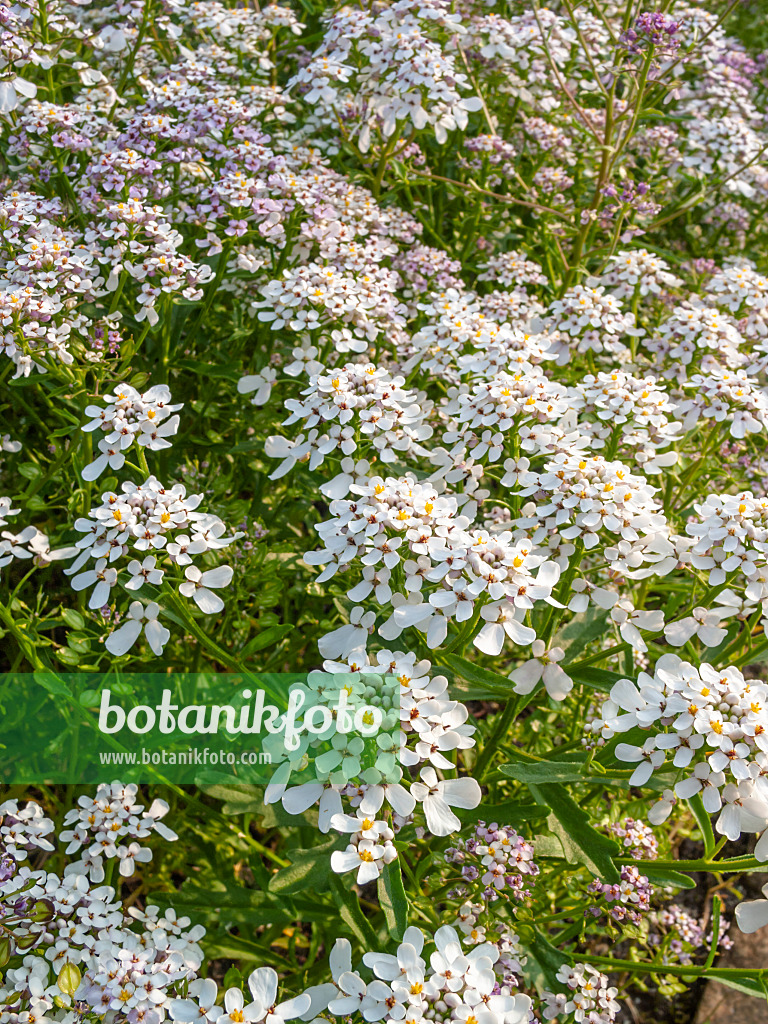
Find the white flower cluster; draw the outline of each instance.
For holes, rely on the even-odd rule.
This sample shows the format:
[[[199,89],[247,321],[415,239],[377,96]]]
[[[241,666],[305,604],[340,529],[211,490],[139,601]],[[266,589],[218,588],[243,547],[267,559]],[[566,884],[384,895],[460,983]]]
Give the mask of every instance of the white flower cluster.
[[[428,941],[434,948],[428,960],[424,954],[425,936],[419,928],[409,927],[395,953],[365,952],[362,962],[374,972],[375,980],[367,982],[352,968],[349,943],[343,939],[338,939],[330,957],[333,983],[325,985],[313,997],[313,1011],[324,1005],[333,1017],[340,1019],[359,1012],[366,1021],[403,1021],[413,1024],[432,1019],[439,1013],[449,1012],[451,1019],[466,1024],[522,1024],[530,1018],[531,998],[520,994],[512,995],[508,986],[504,984],[506,968],[499,945],[490,941],[480,943],[465,951],[462,947],[459,935],[453,927],[445,925],[437,929]]]
[[[521,496],[537,495],[537,501],[526,504],[516,524],[529,532],[532,542],[545,550],[548,546],[557,548],[564,540],[572,553],[571,542],[577,541],[588,551],[598,547],[606,532],[611,536],[609,544],[619,540],[630,546],[641,539],[667,533],[666,519],[660,506],[654,497],[656,490],[643,478],[630,473],[622,463],[608,460],[599,455],[592,456],[561,453],[545,465],[541,473],[526,471],[521,480]],[[605,556],[619,569],[630,548],[622,549],[620,545],[617,550],[605,549]]]
[[[544,332],[556,337],[558,345],[558,365],[570,361],[572,350],[582,353],[605,353],[621,359],[628,350],[621,339],[625,337],[636,338],[643,336],[644,331],[636,326],[634,313],[622,311],[620,304],[614,296],[606,293],[604,285],[590,286],[577,285],[566,292],[562,299],[558,299],[550,304],[545,315],[532,321],[531,328],[535,333]]]
[[[520,289],[511,294],[496,292],[482,298],[471,292],[449,288],[444,292],[433,294],[431,301],[419,303],[419,310],[430,318],[404,343],[403,370],[410,373],[417,366],[456,384],[464,374],[508,370],[526,373],[549,356],[550,339],[544,336],[532,338],[522,329],[530,315],[538,310],[538,304]],[[514,326],[503,322],[508,316],[515,321]]]
[[[19,863],[27,859],[29,848],[51,851],[55,848],[46,837],[56,829],[54,823],[44,815],[42,807],[38,804],[30,802],[21,808],[17,800],[11,799],[0,804],[0,842],[3,848],[3,872],[9,870],[8,858]],[[8,878],[2,878],[3,883]]]
[[[276,479],[284,475],[299,461],[309,458],[309,469],[313,470],[320,466],[328,454],[339,449],[347,457],[363,445],[370,448],[366,455],[375,456],[385,463],[391,463],[404,454],[428,455],[421,443],[432,435],[432,429],[425,421],[432,407],[424,395],[405,389],[403,376],[393,377],[385,370],[372,365],[349,364],[337,369],[312,375],[301,400],[287,399],[284,406],[290,413],[283,426],[300,423],[307,434],[301,433],[295,440],[274,436],[267,439],[266,454],[284,460],[270,478]],[[320,433],[324,425],[333,422],[330,431]]]
[[[201,285],[213,276],[209,266],[197,264],[178,250],[184,239],[163,216],[162,208],[144,204],[137,199],[106,204],[101,211],[104,217],[87,232],[71,227],[61,201],[45,199],[32,193],[11,193],[0,198],[0,223],[4,224],[0,249],[0,347],[16,366],[14,376],[29,376],[33,369],[44,374],[55,363],[71,366],[76,356],[95,357],[89,349],[96,326],[116,327],[117,319],[109,315],[98,324],[83,309],[123,287],[129,278],[139,284],[135,319],[153,325],[159,321],[156,305],[163,296],[178,292],[188,300],[202,297]]]
[[[284,771],[278,766],[265,793],[266,804],[280,800],[287,813],[298,814],[317,804],[319,830],[324,833],[332,830],[352,835],[346,854],[333,857],[332,868],[341,873],[354,869],[367,881],[377,877],[384,865],[397,857],[393,829],[380,813],[385,802],[391,808],[396,828],[410,821],[417,805],[422,809],[428,830],[435,836],[446,836],[462,827],[453,807],[472,809],[480,803],[481,790],[474,778],[438,778],[436,768],[442,775],[455,769],[447,754],[474,746],[475,727],[468,723],[468,710],[462,703],[448,699],[446,677],[431,674],[430,662],[400,651],[380,650],[372,664],[363,650],[351,656],[348,664],[326,660],[323,667],[334,676],[330,685],[326,674],[317,681],[323,685],[322,700],[332,705],[343,687],[353,700],[357,691],[374,704],[383,687],[377,677],[394,679],[400,691],[397,702],[385,701],[383,707],[399,707],[399,736],[387,736],[388,726],[385,720],[377,736],[378,755],[375,765],[361,771],[362,740],[331,736],[334,750],[320,755],[315,763],[318,781],[289,786]],[[349,782],[334,782],[333,770],[341,766]],[[415,780],[402,769],[421,766],[420,777]],[[293,753],[291,763],[303,764],[304,748]],[[325,638],[324,651],[339,638],[331,634]],[[343,630],[368,632],[352,623]],[[346,803],[355,813],[344,812]],[[307,683],[315,685],[312,672]],[[353,641],[341,640],[344,647]]]
[[[682,280],[672,273],[667,262],[656,255],[642,248],[637,250],[619,251],[609,260],[607,269],[601,280],[617,299],[651,296],[658,296],[671,289],[677,289],[683,285]]]
[[[467,127],[469,112],[481,109],[481,100],[475,96],[461,96],[472,87],[465,73],[457,69],[456,58],[432,37],[437,30],[451,38],[464,32],[460,17],[442,0],[423,0],[415,4],[408,0],[399,1],[370,12],[346,7],[330,18],[321,46],[306,66],[301,68],[288,87],[304,91],[307,102],[315,104],[334,118],[348,106],[355,106],[356,145],[364,153],[370,149],[374,134],[380,134],[383,140],[390,140],[409,125],[418,130],[431,126],[438,142],[445,142],[449,131]]]
[[[768,335],[768,278],[758,272],[751,261],[741,258],[736,258],[711,278],[707,285],[707,290],[716,304],[725,306],[731,314],[740,317],[739,326],[740,333],[745,337],[759,341]]]
[[[140,485],[127,481],[122,484],[120,493],[108,492],[103,495],[101,504],[91,509],[88,517],[77,518],[73,527],[84,536],[76,543],[80,553],[66,572],[73,577],[71,586],[78,591],[93,587],[89,600],[89,608],[102,609],[108,606],[119,575],[127,589],[137,591],[147,584],[151,587],[161,587],[168,571],[183,567],[184,579],[179,588],[181,595],[193,599],[204,614],[215,614],[224,607],[223,600],[212,591],[228,586],[233,578],[233,569],[227,565],[203,571],[193,563],[193,557],[226,547],[238,536],[225,537],[226,527],[219,517],[197,510],[203,498],[201,494],[187,496],[185,487],[178,483],[167,489],[153,476]],[[159,656],[171,635],[158,621],[159,607],[155,600],[146,605],[137,599],[130,606],[128,620],[106,639],[107,650],[118,657],[131,648],[143,631],[154,653]],[[131,553],[138,554],[124,568],[113,564]],[[82,571],[90,559],[95,564]]]
[[[697,520],[687,523],[686,532],[696,541],[691,549],[690,560],[695,569],[708,570],[708,583],[714,587],[722,586],[731,574],[744,578],[739,584],[746,582],[745,595],[749,600],[762,601],[768,593],[768,498],[757,499],[749,491],[734,495],[708,495],[704,502],[694,504]]]
[[[68,865],[67,872],[86,874],[95,884],[105,879],[104,860],[118,859],[120,875],[128,878],[134,873],[136,863],[148,863],[152,858],[152,849],[137,842],[156,833],[167,841],[174,841],[179,837],[160,820],[168,813],[169,807],[165,800],[155,799],[147,811],[138,801],[138,785],[99,784],[95,797],[81,796],[78,800],[78,807],[67,811],[63,824],[69,827],[59,833],[59,839],[68,844],[65,851],[69,855],[83,849],[83,858]]]
[[[105,1015],[119,1024],[142,1020],[150,1024],[160,1024],[166,1017],[173,998],[195,977],[204,959],[198,943],[205,930],[170,910],[163,916],[155,906],[125,911],[111,885],[94,886],[80,863],[69,863],[62,876],[24,863],[33,850],[52,851],[54,846],[45,838],[56,828],[35,802],[21,808],[14,800],[0,804],[0,905],[11,928],[7,932],[13,945],[18,945],[20,964],[7,969],[0,984],[0,1003],[3,1022],[32,1020],[70,1022],[83,1012]],[[134,794],[116,784],[109,788],[110,804],[120,803],[127,816],[112,815],[121,835],[130,834],[140,820],[145,831],[156,828],[164,809],[156,808],[154,817],[135,818],[144,809],[134,804]],[[103,813],[105,805],[93,803],[94,813]],[[166,829],[168,839],[176,836]]]
[[[428,645],[435,648],[445,641],[450,620],[462,623],[473,618],[476,604],[486,624],[473,642],[488,654],[499,654],[506,634],[517,644],[526,644],[535,639],[535,632],[521,622],[536,600],[549,601],[561,570],[544,555],[534,554],[528,540],[515,541],[510,532],[494,534],[469,529],[471,520],[461,513],[456,496],[439,494],[434,485],[411,478],[371,478],[363,485],[351,485],[355,500],[337,499],[329,505],[333,518],[316,527],[325,547],[305,555],[308,564],[325,566],[318,579],[323,582],[359,560],[363,579],[347,593],[350,600],[358,602],[373,594],[379,604],[393,609],[378,632],[384,640],[395,640],[405,628],[415,626],[426,631]],[[365,648],[365,643],[338,652],[343,658]],[[400,586],[392,573],[396,567],[402,579]]]
[[[83,478],[89,481],[96,480],[108,466],[113,470],[120,470],[125,464],[125,452],[135,443],[152,451],[170,447],[172,443],[166,440],[178,431],[179,417],[171,414],[182,408],[182,404],[171,405],[171,390],[165,385],[156,385],[142,394],[130,386],[122,383],[115,392],[104,396],[105,405],[92,404],[86,407],[86,415],[92,418],[81,428],[88,433],[100,429],[105,436],[98,441],[99,454],[94,461],[85,467],[82,473]]]
[[[588,964],[576,964],[572,967],[564,965],[557,973],[557,979],[568,988],[569,992],[565,994],[544,993],[548,1004],[542,1009],[545,1019],[549,1020],[558,1017],[562,1014],[573,1014],[575,1021],[591,1024],[611,1024],[615,1021],[620,1010],[620,1004],[616,1001],[617,989],[609,986],[609,978]]]
[[[569,391],[568,405],[579,413],[579,430],[592,436],[592,447],[611,450],[622,457],[626,454],[647,474],[658,474],[678,461],[678,452],[666,450],[677,440],[682,426],[674,420],[679,410],[655,377],[638,378],[619,370],[588,375]],[[588,420],[587,416],[595,416],[595,421]]]
[[[527,258],[525,254],[513,250],[490,257],[481,263],[483,268],[478,277],[478,281],[489,281],[508,287],[517,287],[528,284],[544,285],[548,282],[539,264]]]
[[[30,525],[17,532],[4,529],[8,524],[7,517],[18,515],[21,509],[13,508],[12,498],[0,495],[0,569],[10,564],[15,558],[24,560],[36,557],[38,565],[44,565],[52,561],[71,557],[75,549],[67,547],[51,551],[49,538],[35,527]]]
[[[298,332],[334,328],[328,332],[335,351],[361,353],[387,328],[403,324],[405,309],[393,294],[400,277],[395,273],[371,264],[365,266],[365,273],[346,273],[333,266],[311,262],[285,271],[282,280],[272,280],[262,290],[263,300],[253,303],[253,310],[261,321],[270,323],[272,331],[286,327]]]
[[[696,389],[695,395],[677,406],[676,415],[682,419],[684,429],[690,430],[701,418],[712,419],[717,423],[728,421],[731,436],[740,439],[751,433],[757,433],[768,429],[768,397],[763,389],[750,378],[744,370],[713,369],[706,374],[694,374],[685,384],[686,388]]]
[[[540,369],[531,372],[503,373],[474,386],[471,391],[462,391],[440,411],[456,418],[457,429],[446,432],[443,436],[444,443],[456,445],[455,453],[468,448],[469,454],[473,459],[482,459],[487,455],[490,462],[500,459],[504,451],[504,434],[518,429],[529,420],[540,423],[560,420],[568,408],[567,389],[546,377]]]
[[[217,1004],[218,988],[214,980],[198,978],[189,985],[189,997],[171,1000],[169,1007],[171,1019],[182,1024],[197,1024],[204,1022],[215,1024],[281,1024],[303,1016],[313,1003],[313,997],[308,993],[277,1003],[278,977],[273,968],[261,967],[253,971],[246,980],[252,998],[246,1005],[242,989],[232,987],[226,991],[221,1005]]]
[[[657,660],[653,676],[641,672],[636,683],[626,679],[616,683],[602,709],[601,719],[592,723],[589,729],[605,738],[639,727],[650,731],[642,746],[619,743],[615,755],[622,761],[637,764],[629,785],[644,786],[655,772],[662,770],[669,757],[682,775],[673,790],[653,807],[648,817],[654,825],[664,820],[672,808],[675,796],[686,799],[700,793],[707,812],[720,813],[715,828],[733,841],[743,832],[763,831],[768,823],[768,686],[762,682],[747,679],[733,666],[719,671],[704,662],[698,668],[670,653]],[[768,834],[756,855],[768,859]]]
[[[731,317],[698,301],[684,305],[675,307],[669,317],[659,325],[653,337],[648,340],[648,349],[656,353],[659,360],[664,360],[666,366],[664,376],[673,376],[685,382],[687,370],[698,357],[709,374],[710,369],[717,369],[719,360],[728,368],[737,368],[746,361],[740,350],[743,340]]]

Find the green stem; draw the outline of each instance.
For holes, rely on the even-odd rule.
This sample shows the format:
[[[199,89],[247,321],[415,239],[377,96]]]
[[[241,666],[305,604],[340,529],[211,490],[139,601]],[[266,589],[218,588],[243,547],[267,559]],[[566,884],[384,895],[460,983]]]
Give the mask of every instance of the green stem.
[[[473,770],[475,776],[481,783],[493,756],[497,751],[501,742],[508,732],[510,727],[516,716],[518,698],[512,697],[508,701],[494,724],[492,731],[479,755]]]
[[[704,970],[711,968],[714,962],[717,952],[719,943],[720,933],[719,925],[722,906],[722,902],[719,896],[715,895],[713,898],[712,919],[712,942],[707,959],[704,965]]]
[[[707,975],[713,978],[730,979],[741,978],[755,980],[768,979],[768,969],[750,968],[721,968],[713,969],[707,966],[691,966],[673,965],[662,963],[640,963],[633,961],[577,953],[579,961],[608,967],[612,972],[624,971],[637,974],[664,974],[685,977],[701,977]]]

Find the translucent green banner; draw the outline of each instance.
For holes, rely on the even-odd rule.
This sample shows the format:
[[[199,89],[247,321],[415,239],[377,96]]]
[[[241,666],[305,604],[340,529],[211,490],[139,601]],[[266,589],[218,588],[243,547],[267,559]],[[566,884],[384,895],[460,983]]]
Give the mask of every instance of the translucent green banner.
[[[374,672],[331,674],[317,671],[306,674],[57,674],[45,672],[0,675],[0,784],[93,783],[108,781],[207,784],[226,781],[253,784],[319,782],[332,783],[394,781],[399,777],[399,683],[394,677]]]

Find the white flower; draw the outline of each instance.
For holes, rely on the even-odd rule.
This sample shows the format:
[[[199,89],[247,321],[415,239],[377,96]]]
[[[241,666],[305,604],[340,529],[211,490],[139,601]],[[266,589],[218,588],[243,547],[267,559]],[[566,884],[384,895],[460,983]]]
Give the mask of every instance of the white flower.
[[[157,557],[149,555],[141,563],[137,560],[133,560],[128,564],[127,568],[132,578],[124,584],[127,590],[138,590],[145,581],[153,585],[160,585],[163,580],[164,574],[162,570],[156,568]]]
[[[252,404],[258,406],[264,405],[269,400],[277,374],[273,368],[267,366],[256,374],[240,377],[237,386],[238,393],[243,394],[255,392],[251,400]]]
[[[696,607],[690,616],[684,618],[668,624],[664,629],[664,635],[668,642],[674,646],[678,647],[683,645],[695,635],[706,647],[716,647],[727,637],[727,630],[720,628],[721,614],[718,609],[708,610],[702,607]]]
[[[183,999],[172,999],[168,1006],[171,1018],[181,1024],[208,1024],[218,1019],[220,1011],[215,1004],[218,992],[216,983],[210,979],[196,978],[189,986],[188,992],[189,998]]]
[[[318,642],[318,647],[322,657],[328,659],[350,659],[365,653],[371,629],[375,622],[376,616],[374,611],[367,612],[361,607],[356,607],[351,610],[349,624],[342,626],[320,638]]]
[[[739,929],[744,933],[751,934],[768,925],[768,883],[761,889],[766,899],[744,901],[737,906],[735,911],[736,919]]]
[[[117,851],[117,856],[119,863],[119,871],[122,877],[131,877],[134,873],[136,863],[149,863],[152,859],[152,852],[149,848],[140,846],[136,841],[127,846],[120,846]]]
[[[638,766],[634,771],[629,781],[629,785],[635,787],[643,786],[650,778],[655,768],[661,767],[665,760],[665,751],[655,749],[655,739],[646,740],[642,748],[624,743],[618,744],[616,748],[616,756],[619,760],[627,762],[639,762]]]
[[[640,629],[655,633],[661,632],[664,622],[664,615],[662,610],[636,610],[631,600],[624,598],[618,600],[610,611],[611,618],[619,627],[619,631],[622,639],[631,644],[634,650],[644,654],[648,650],[647,646],[640,633]]]
[[[573,687],[573,681],[557,663],[564,657],[564,651],[558,647],[551,648],[547,651],[544,642],[537,638],[532,645],[533,658],[511,673],[510,677],[515,683],[515,693],[529,694],[542,678],[548,694],[555,700],[563,700]]]
[[[255,1024],[262,1019],[265,1009],[261,1003],[255,1000],[245,1005],[244,995],[239,989],[231,988],[225,992],[223,1010],[219,1008],[219,1013],[215,1020],[217,1024]]]
[[[285,1024],[285,1021],[299,1017],[310,1008],[310,998],[306,993],[291,999],[276,1004],[278,980],[277,973],[270,967],[256,968],[249,976],[248,985],[255,1003],[259,1004],[262,1008],[262,1013],[259,1018],[266,1024]]]
[[[413,782],[410,791],[412,796],[423,806],[428,828],[433,835],[446,836],[461,829],[460,819],[452,812],[451,807],[470,809],[479,805],[482,796],[480,787],[476,780],[469,777],[438,781],[436,770],[428,765],[422,769],[420,774],[421,782]]]
[[[357,845],[353,844],[348,845],[345,851],[334,851],[331,856],[331,866],[333,871],[340,874],[357,869],[357,884],[363,885],[378,878],[380,871],[379,862],[385,855],[385,846],[370,840],[362,840]]]
[[[658,825],[662,823],[667,819],[673,808],[676,802],[676,798],[675,793],[671,790],[665,789],[660,799],[652,805],[648,812],[648,821],[653,825]]]
[[[120,442],[112,443],[102,439],[98,443],[100,453],[95,460],[84,468],[81,475],[85,481],[94,481],[103,473],[107,466],[115,471],[121,469],[125,463],[125,458]]]
[[[223,565],[203,572],[196,566],[190,565],[185,568],[185,575],[188,582],[182,583],[179,588],[180,593],[187,598],[192,597],[200,609],[207,614],[217,613],[224,608],[224,603],[218,595],[214,594],[210,588],[218,589],[229,585],[233,577],[233,569],[229,566]]]
[[[139,445],[148,448],[153,451],[171,447],[171,443],[166,438],[177,434],[180,419],[176,414],[158,425],[153,417],[140,422],[140,432],[137,439]]]
[[[115,584],[118,576],[116,568],[109,567],[106,559],[102,558],[97,560],[93,568],[74,576],[71,583],[74,590],[80,591],[90,586],[95,585],[88,604],[90,609],[100,609],[109,603],[111,589]]]
[[[500,654],[504,644],[505,637],[510,638],[515,645],[526,646],[530,644],[537,638],[534,630],[524,625],[517,617],[519,613],[500,602],[495,604],[485,605],[481,610],[481,616],[487,621],[474,640],[474,646],[484,653],[495,657]]]
[[[149,603],[145,608],[140,601],[134,601],[130,606],[126,622],[107,637],[105,644],[108,651],[115,656],[120,656],[128,652],[139,637],[143,628],[148,642],[153,652],[159,657],[163,653],[163,649],[170,636],[170,632],[158,622],[159,606],[156,602]]]
[[[357,973],[349,969],[340,973],[334,971],[334,979],[342,995],[338,998],[331,1000],[328,1005],[329,1012],[334,1016],[352,1016],[374,1005],[375,1001],[367,997],[367,986]],[[347,954],[344,959],[349,959]]]

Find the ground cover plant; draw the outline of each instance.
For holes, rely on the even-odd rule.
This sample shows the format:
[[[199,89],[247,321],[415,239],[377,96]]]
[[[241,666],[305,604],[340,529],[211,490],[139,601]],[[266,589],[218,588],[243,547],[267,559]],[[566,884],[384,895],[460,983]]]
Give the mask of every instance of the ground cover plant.
[[[723,966],[733,935],[768,926],[768,904],[752,881],[768,865],[768,278],[766,272],[768,177],[768,49],[759,2],[645,3],[409,0],[388,3],[23,0],[0,4],[0,613],[3,719],[23,738],[43,700],[71,700],[66,673],[119,680],[126,673],[256,672],[330,675],[400,717],[396,738],[366,767],[342,738],[314,782],[276,772],[270,784],[132,785],[105,771],[102,785],[8,784],[0,794],[0,1024],[225,1024],[342,1021],[479,1024],[692,1021],[705,977],[766,1001],[768,965]]]

